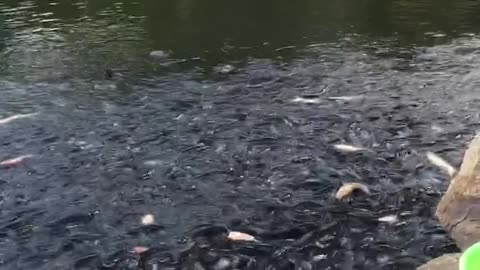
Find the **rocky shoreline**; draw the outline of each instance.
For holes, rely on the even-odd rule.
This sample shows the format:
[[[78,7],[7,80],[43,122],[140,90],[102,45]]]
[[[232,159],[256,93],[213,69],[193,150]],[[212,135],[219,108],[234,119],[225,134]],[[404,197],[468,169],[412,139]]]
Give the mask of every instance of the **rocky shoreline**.
[[[439,203],[437,207],[436,215],[442,225],[447,231],[458,247],[463,251],[480,240],[480,156],[480,137],[477,135],[472,141],[465,153],[461,167],[458,173],[452,177],[451,183]],[[451,270],[459,270],[459,260],[461,253],[451,253],[439,257],[432,260],[418,268],[418,270],[432,270],[436,269]]]

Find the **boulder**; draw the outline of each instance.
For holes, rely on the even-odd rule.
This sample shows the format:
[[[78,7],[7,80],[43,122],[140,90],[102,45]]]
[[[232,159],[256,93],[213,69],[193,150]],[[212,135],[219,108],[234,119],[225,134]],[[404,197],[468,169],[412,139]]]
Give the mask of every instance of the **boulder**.
[[[437,206],[436,215],[442,225],[450,235],[460,249],[464,251],[472,245],[480,241],[480,137],[478,134],[472,141],[465,153],[460,170],[452,179],[447,190]],[[447,270],[458,270],[459,260],[461,253],[447,254],[430,261],[416,270],[434,270],[438,269]]]
[[[423,265],[416,269],[419,270],[459,270],[459,261],[461,254],[459,253],[454,253],[450,254],[446,254],[440,257],[434,259]]]
[[[456,176],[454,176],[446,192],[440,201],[437,208],[436,214],[440,222],[454,240],[460,249],[464,250],[476,242],[480,241],[480,137],[476,136],[472,141],[465,153],[463,161],[460,169]]]

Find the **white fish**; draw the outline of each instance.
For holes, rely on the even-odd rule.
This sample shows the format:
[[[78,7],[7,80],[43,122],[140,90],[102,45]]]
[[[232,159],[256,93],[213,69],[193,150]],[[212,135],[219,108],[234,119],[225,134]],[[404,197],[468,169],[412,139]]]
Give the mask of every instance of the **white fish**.
[[[161,50],[157,50],[155,51],[151,51],[149,55],[151,56],[149,57],[160,59],[165,59],[169,57],[169,54],[166,52]]]
[[[144,162],[145,167],[146,166],[150,166],[150,167],[154,166],[158,166],[163,164],[164,162],[161,160],[148,160]]]
[[[328,99],[333,100],[350,101],[361,99],[364,97],[362,96],[335,96],[337,97],[333,96],[332,97],[328,97]]]
[[[448,36],[447,35],[443,33],[435,33],[437,34],[433,34],[432,37],[436,38],[440,38]]]
[[[444,129],[439,126],[435,125],[432,125],[431,129],[435,132],[440,133],[444,131]]]
[[[153,215],[151,214],[146,214],[148,215],[143,216],[141,220],[141,223],[144,225],[150,225],[154,223],[155,221],[155,219]]]
[[[214,270],[223,270],[229,268],[229,267],[231,264],[230,260],[229,260],[225,258],[221,258],[216,264],[215,263]]]
[[[227,74],[235,70],[235,67],[231,65],[227,65],[229,64],[221,66],[216,69],[218,73],[225,74]]]
[[[29,114],[19,114],[15,115],[2,119],[0,119],[0,124],[6,124],[15,120],[19,119],[32,117],[36,115],[38,113],[33,113]]]
[[[383,222],[390,224],[394,224],[394,223],[398,222],[398,217],[395,215],[387,215],[389,216],[385,216],[378,219],[378,221]]]
[[[366,150],[366,148],[354,146],[353,145],[339,144],[335,144],[334,147],[336,149],[343,152],[354,152]]]
[[[323,254],[319,254],[319,255],[312,256],[314,257],[312,258],[314,262],[315,262],[327,259],[327,255]]]
[[[149,250],[149,248],[141,246],[137,246],[132,249],[132,253],[134,253],[138,255],[139,255]]]
[[[240,232],[232,231],[228,234],[227,238],[230,240],[235,241],[244,241],[255,242],[257,241],[254,236],[244,233]]]
[[[442,158],[432,152],[427,152],[427,157],[430,162],[434,165],[438,167],[444,171],[451,177],[452,177],[455,175],[456,171],[456,169],[446,161]]]
[[[28,158],[32,158],[34,156],[29,154],[30,155],[24,155],[14,158],[5,160],[1,162],[0,161],[0,166],[14,166],[19,164],[24,161],[24,160]]]
[[[290,46],[286,46],[278,48],[275,50],[277,52],[285,50],[294,49],[295,49],[295,46],[291,45]]]
[[[338,200],[341,200],[345,198],[350,197],[353,193],[354,192],[358,190],[368,195],[370,194],[370,192],[369,188],[365,185],[360,183],[354,182],[352,183],[346,183],[341,186],[334,197]]]
[[[292,102],[308,104],[317,104],[321,103],[321,99],[317,98],[307,98],[297,97],[293,99],[292,98]]]

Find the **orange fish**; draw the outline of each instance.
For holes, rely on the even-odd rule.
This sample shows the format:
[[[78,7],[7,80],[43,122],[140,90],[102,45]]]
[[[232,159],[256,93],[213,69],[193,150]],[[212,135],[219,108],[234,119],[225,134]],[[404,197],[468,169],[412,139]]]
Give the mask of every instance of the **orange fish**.
[[[341,200],[345,198],[350,197],[353,193],[354,192],[358,190],[361,191],[366,194],[370,194],[370,190],[369,189],[366,185],[360,183],[352,182],[354,183],[349,183],[343,184],[337,192],[335,196],[337,200]]]

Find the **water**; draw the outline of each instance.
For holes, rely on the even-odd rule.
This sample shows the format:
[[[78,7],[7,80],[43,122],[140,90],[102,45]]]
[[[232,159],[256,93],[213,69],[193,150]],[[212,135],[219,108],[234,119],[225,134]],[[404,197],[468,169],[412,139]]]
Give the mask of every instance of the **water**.
[[[349,1],[153,1],[0,1],[0,119],[11,118],[0,125],[0,160],[26,156],[20,165],[0,168],[0,265],[5,269],[409,269],[413,269],[429,259],[457,249],[433,216],[435,205],[448,184],[447,177],[426,162],[425,153],[432,150],[458,167],[465,146],[478,128],[479,40],[478,2],[472,1],[397,1],[377,0]],[[344,202],[334,202],[333,195],[343,182],[356,181],[368,184],[373,194]],[[228,243],[224,238],[228,229],[249,233],[259,239],[259,243]],[[337,142],[372,149],[363,153],[341,154],[333,148]],[[376,221],[387,215],[397,215],[400,222],[390,225]],[[141,218],[147,214],[155,215],[155,224],[142,227]],[[151,248],[140,256],[131,252],[138,246]],[[162,57],[151,57],[151,51],[163,51]]]

